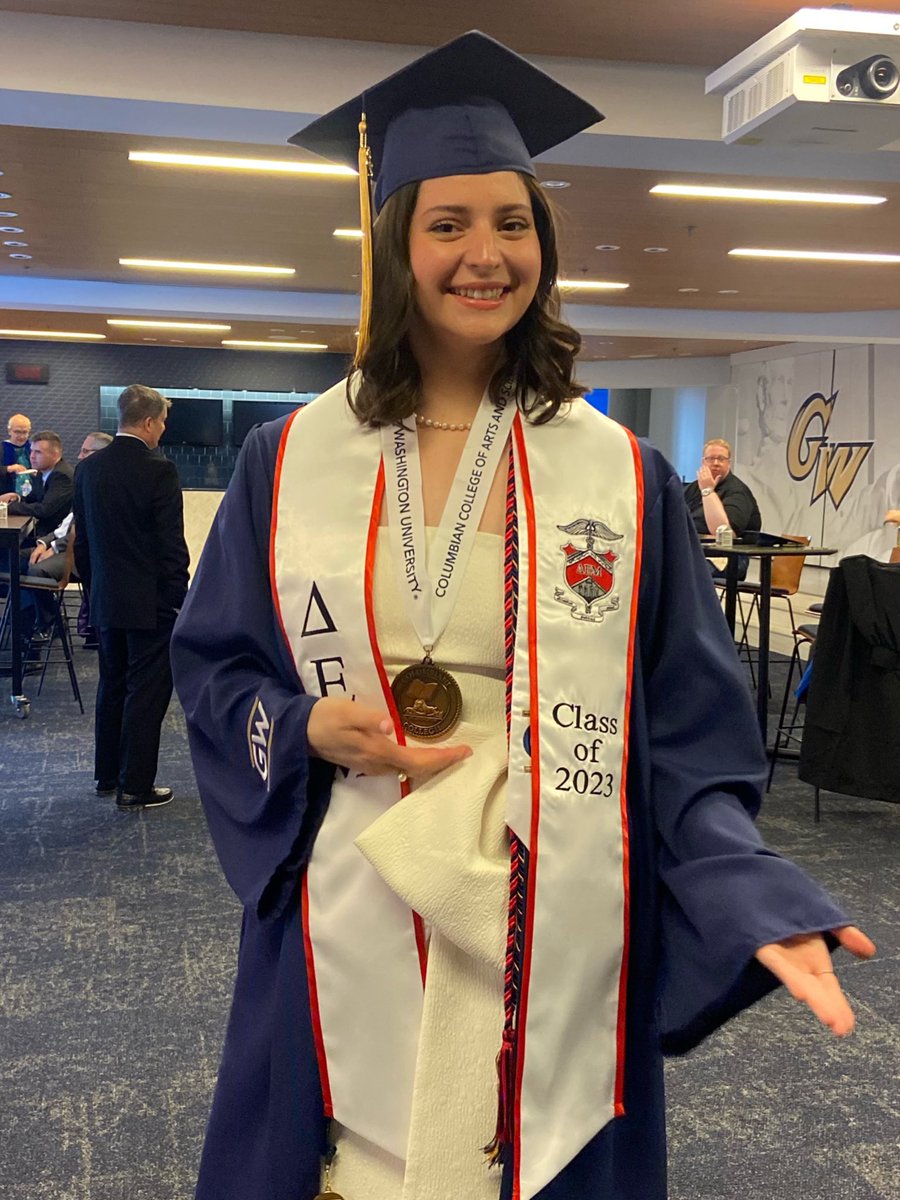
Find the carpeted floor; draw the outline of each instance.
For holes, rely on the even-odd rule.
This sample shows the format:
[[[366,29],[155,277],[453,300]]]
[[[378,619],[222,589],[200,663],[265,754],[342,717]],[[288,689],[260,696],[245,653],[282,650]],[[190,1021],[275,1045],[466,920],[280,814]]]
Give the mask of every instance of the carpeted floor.
[[[0,1200],[189,1200],[229,1001],[240,913],[218,870],[199,806],[179,710],[173,706],[165,724],[160,782],[176,788],[175,804],[143,815],[123,814],[93,794],[91,717],[81,717],[62,678],[49,682],[25,723],[0,709]],[[877,961],[856,966],[844,955],[839,974],[858,1011],[858,1031],[837,1043],[781,993],[727,1027],[688,1057],[669,1064],[670,1200],[900,1200],[900,998],[898,992],[900,913],[900,808],[826,795],[822,825],[812,824],[811,791],[781,765],[761,822],[769,843],[800,861],[832,889],[881,947]],[[95,661],[88,652],[77,652],[88,708],[92,701]]]

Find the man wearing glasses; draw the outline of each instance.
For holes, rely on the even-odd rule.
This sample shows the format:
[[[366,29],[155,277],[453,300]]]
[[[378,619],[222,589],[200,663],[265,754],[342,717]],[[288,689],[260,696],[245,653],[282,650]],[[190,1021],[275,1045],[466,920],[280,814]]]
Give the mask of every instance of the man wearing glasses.
[[[747,532],[758,532],[761,528],[761,517],[757,502],[748,486],[731,472],[731,446],[724,439],[712,439],[704,445],[702,461],[695,481],[686,485],[685,497],[692,519],[699,534],[704,535],[714,534],[721,525],[729,525],[736,537],[741,537]]]

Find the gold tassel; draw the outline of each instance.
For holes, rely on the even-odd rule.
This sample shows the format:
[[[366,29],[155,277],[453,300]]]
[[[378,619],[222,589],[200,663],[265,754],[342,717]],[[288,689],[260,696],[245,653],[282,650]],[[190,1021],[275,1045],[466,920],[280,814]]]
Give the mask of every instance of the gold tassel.
[[[368,343],[371,319],[373,286],[372,213],[371,188],[372,166],[371,153],[368,145],[366,116],[363,112],[359,124],[359,148],[358,153],[360,216],[362,233],[360,282],[361,286],[359,326],[354,366],[359,367]]]

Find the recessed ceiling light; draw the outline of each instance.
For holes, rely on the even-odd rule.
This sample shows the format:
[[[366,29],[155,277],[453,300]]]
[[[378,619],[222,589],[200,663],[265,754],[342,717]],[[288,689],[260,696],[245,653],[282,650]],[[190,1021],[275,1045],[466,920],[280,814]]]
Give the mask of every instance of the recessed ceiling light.
[[[737,248],[729,251],[730,256],[757,258],[789,259],[805,261],[825,261],[855,263],[900,263],[900,255],[873,253],[853,253],[834,251],[819,251],[755,248]]]
[[[29,254],[18,252],[13,252],[15,253],[10,253],[9,258],[16,260],[32,260],[32,256]]]
[[[19,234],[23,233],[24,229],[20,227],[6,226],[0,226],[0,233]]]
[[[292,342],[283,342],[277,343],[269,341],[264,341],[237,339],[223,339],[222,345],[240,348],[258,348],[284,350],[309,351],[322,351],[328,349],[328,344]]]
[[[236,264],[213,263],[135,258],[119,258],[119,265],[130,267],[163,270],[180,270],[198,272],[287,276],[296,274],[295,268]]]
[[[122,327],[168,329],[179,329],[194,331],[227,332],[231,330],[232,326],[227,324],[199,323],[159,320],[124,319],[108,319],[106,323],[111,326]]]
[[[857,205],[876,205],[885,202],[887,198],[883,196],[818,192],[808,192],[792,190],[760,188],[726,187],[672,184],[659,184],[650,189],[651,194],[656,194],[682,197],[807,203]]]
[[[540,187],[547,189],[565,189],[570,187],[571,183],[569,181],[554,179],[549,180],[544,180],[540,182]]]
[[[615,244],[598,244],[593,248],[598,251],[609,252],[619,250],[621,247]]]
[[[7,247],[24,248],[30,245],[26,242],[18,240],[3,240],[3,245]]]
[[[4,337],[27,338],[57,338],[71,340],[105,340],[105,335],[93,333],[65,331],[8,329],[0,329],[0,336]]]
[[[627,283],[587,279],[579,280],[558,279],[557,284],[560,289],[569,291],[580,290],[623,290],[629,287]]]
[[[734,295],[739,294],[738,289],[718,289],[718,294],[723,295]]]
[[[668,248],[664,247],[656,246],[650,246],[642,248],[645,253],[657,254],[668,252]]]
[[[270,331],[274,334],[282,334],[287,332],[283,329],[272,327]]]
[[[336,228],[333,232],[333,236],[337,238],[350,239],[361,239],[363,234],[361,229],[341,228]]]
[[[635,354],[629,355],[629,359],[652,359],[657,357],[657,355],[653,353],[646,353],[642,354]]]
[[[358,172],[349,167],[335,164],[303,162],[291,160],[279,160],[244,158],[226,156],[130,151],[128,155],[129,161],[160,165],[256,172],[278,173],[333,177],[357,177]]]
[[[7,218],[13,219],[18,217],[19,214],[16,212],[8,211],[0,212],[0,219]]]
[[[701,290],[696,287],[682,287],[678,289],[678,293],[697,293]]]
[[[183,339],[173,339],[169,339],[170,344],[174,344],[183,345],[185,344]]]
[[[2,192],[0,192],[0,199],[7,199],[12,198],[10,193]]]
[[[154,337],[143,337],[142,339],[144,342],[153,343],[157,342],[158,339]]]

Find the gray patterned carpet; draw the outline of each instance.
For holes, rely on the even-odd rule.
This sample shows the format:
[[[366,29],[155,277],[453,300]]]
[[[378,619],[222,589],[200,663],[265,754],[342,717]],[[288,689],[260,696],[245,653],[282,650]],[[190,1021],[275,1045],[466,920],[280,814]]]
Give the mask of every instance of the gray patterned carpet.
[[[178,793],[175,804],[137,817],[92,794],[91,716],[81,717],[62,678],[49,683],[25,723],[0,706],[0,1199],[5,1200],[189,1200],[221,1043],[237,943],[239,912],[218,871],[199,806],[179,711],[172,707],[165,726],[160,780]],[[782,995],[772,997],[668,1070],[671,1200],[900,1200],[900,999],[897,989],[900,922],[900,808],[827,795],[822,825],[812,825],[810,788],[792,781],[793,768],[781,766],[762,821],[768,841],[809,868],[838,895],[881,947],[878,961],[853,966],[844,955],[841,977],[858,1011],[859,1029],[845,1042],[834,1041]],[[89,708],[96,665],[89,652],[77,652]]]

